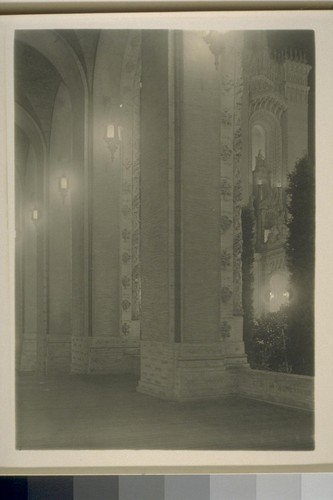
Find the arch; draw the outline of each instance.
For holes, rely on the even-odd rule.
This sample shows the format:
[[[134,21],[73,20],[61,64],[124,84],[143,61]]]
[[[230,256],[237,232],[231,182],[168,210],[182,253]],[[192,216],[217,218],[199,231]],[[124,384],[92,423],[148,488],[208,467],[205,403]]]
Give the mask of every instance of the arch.
[[[256,157],[260,150],[264,158],[266,158],[266,133],[264,128],[261,124],[257,123],[253,125],[251,132],[251,139],[252,161],[252,171],[255,170],[256,164]]]
[[[88,83],[84,69],[79,58],[69,43],[57,32],[53,30],[17,30],[15,34],[16,39],[30,46],[40,53],[50,61],[57,70],[63,81],[70,91],[72,99],[75,100],[79,93],[88,94]],[[82,87],[78,86],[79,81]]]
[[[282,153],[282,133],[280,120],[272,113],[263,109],[261,109],[254,112],[251,116],[249,129],[251,134],[254,128],[258,131],[263,129],[265,136],[265,144],[266,152],[265,156],[266,162],[266,166],[271,170],[271,180],[272,186],[281,185],[283,178]],[[252,148],[252,135],[249,142],[251,151],[249,156],[251,163],[249,166],[249,180],[251,186],[252,184],[252,179],[253,157],[258,154]]]
[[[72,253],[73,257],[72,264],[72,284],[73,288],[72,299],[72,331],[75,336],[87,335],[89,328],[89,316],[90,312],[89,299],[90,276],[89,265],[90,242],[89,215],[89,209],[90,203],[88,195],[89,189],[89,160],[88,155],[89,139],[89,88],[84,68],[78,56],[73,48],[59,32],[52,30],[18,30],[16,34],[16,39],[29,45],[48,59],[51,64],[55,67],[68,90],[72,106],[73,120],[75,124],[73,131],[72,168],[75,175],[75,190],[72,189]]]
[[[46,156],[46,144],[45,139],[41,130],[37,123],[28,111],[18,103],[15,103],[15,121],[16,125],[22,129],[25,133],[34,149],[40,170],[43,170],[45,164]]]

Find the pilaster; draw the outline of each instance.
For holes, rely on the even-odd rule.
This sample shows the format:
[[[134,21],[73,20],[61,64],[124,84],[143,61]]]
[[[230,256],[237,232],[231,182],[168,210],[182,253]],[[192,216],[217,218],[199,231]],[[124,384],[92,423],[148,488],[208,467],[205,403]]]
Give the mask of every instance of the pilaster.
[[[236,391],[235,377],[228,368],[232,366],[247,365],[242,338],[240,188],[241,128],[241,79],[240,68],[235,69],[234,40],[226,47],[229,52],[220,69],[216,69],[203,35],[198,32],[152,34],[143,33],[142,81],[141,176],[142,243],[141,248],[142,276],[142,308],[141,375],[138,390],[163,398],[179,400],[215,397]],[[226,86],[221,90],[221,77]],[[227,70],[223,71],[224,62]]]
[[[242,155],[242,111],[243,89],[242,60],[243,40],[241,34],[232,33],[225,35],[223,45],[224,49],[221,55],[220,69],[221,85],[221,151],[220,158],[221,180],[221,296],[220,319],[221,338],[225,344],[226,366],[242,365],[246,364],[247,360],[244,349],[243,336],[242,281],[241,255],[242,251],[241,210],[242,195],[241,190],[241,175],[240,166]]]

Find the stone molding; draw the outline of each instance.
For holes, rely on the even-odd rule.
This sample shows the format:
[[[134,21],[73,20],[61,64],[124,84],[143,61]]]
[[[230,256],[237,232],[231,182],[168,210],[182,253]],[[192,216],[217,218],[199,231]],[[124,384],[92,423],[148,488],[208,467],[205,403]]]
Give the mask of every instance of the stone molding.
[[[138,334],[138,328],[132,328],[134,322],[139,322],[140,302],[140,283],[139,260],[140,238],[140,154],[139,149],[140,101],[141,55],[141,33],[137,30],[133,30],[129,35],[124,57],[120,87],[123,131],[121,162],[121,204],[120,229],[120,336],[129,337]]]
[[[247,397],[276,404],[289,406],[291,407],[314,411],[314,377],[277,372],[265,371],[248,369],[244,369],[234,372],[238,379],[238,394]]]
[[[208,344],[185,344],[150,341],[141,341],[142,356],[141,371],[141,377],[137,390],[162,399],[180,401],[209,399],[233,394],[281,405],[285,405],[306,410],[314,410],[314,378],[310,377],[277,372],[254,370],[239,362],[237,349],[242,349],[241,342],[233,342],[224,346],[224,342]],[[234,365],[230,364],[232,357],[237,361]]]

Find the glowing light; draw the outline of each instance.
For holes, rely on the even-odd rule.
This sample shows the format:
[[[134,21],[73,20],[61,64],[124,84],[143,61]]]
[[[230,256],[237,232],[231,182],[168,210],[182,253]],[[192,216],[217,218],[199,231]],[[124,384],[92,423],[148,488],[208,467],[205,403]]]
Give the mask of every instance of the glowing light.
[[[62,176],[60,179],[60,189],[63,191],[67,191],[68,187],[68,180],[66,176]]]
[[[106,130],[106,139],[113,139],[115,136],[115,128],[114,124],[108,124]]]
[[[112,123],[111,123],[106,126],[106,127],[104,139],[111,154],[111,159],[113,162],[115,155],[115,154],[120,146],[122,139],[122,127],[116,124]]]
[[[36,208],[32,210],[32,219],[35,223],[39,218],[38,208],[37,210]]]

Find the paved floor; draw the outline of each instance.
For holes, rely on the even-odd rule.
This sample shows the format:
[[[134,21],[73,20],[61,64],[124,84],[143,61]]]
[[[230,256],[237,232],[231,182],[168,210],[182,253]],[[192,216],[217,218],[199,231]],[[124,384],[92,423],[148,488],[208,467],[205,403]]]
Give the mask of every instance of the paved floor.
[[[60,378],[42,379],[30,376],[19,378],[17,384],[17,448],[22,449],[165,449],[250,450],[306,450],[313,449],[313,414],[309,412],[277,406],[234,396],[229,396],[212,401],[200,402],[172,403],[138,393],[136,391],[137,380],[131,376],[71,376]]]

